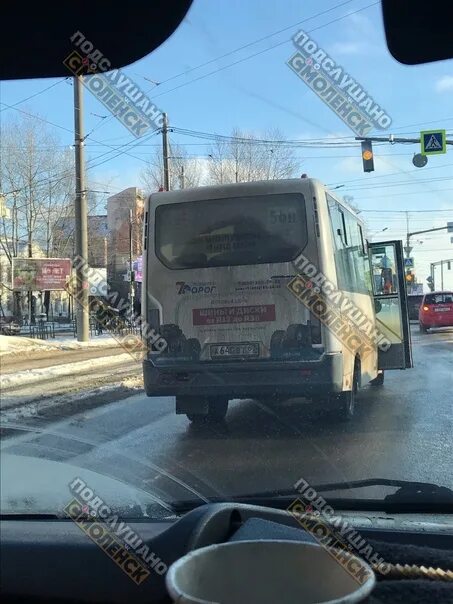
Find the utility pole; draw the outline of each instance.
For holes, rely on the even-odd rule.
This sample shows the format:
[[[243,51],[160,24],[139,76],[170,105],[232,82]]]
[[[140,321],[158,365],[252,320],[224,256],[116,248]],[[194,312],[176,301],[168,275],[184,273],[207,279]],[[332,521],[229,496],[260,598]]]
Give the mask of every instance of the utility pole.
[[[444,288],[444,281],[443,264],[443,259],[441,262],[441,288],[442,292]]]
[[[407,233],[406,240],[406,245],[405,250],[406,254],[406,258],[409,258],[410,256],[411,249],[410,245],[409,226],[409,215],[408,211],[405,212],[406,216],[406,235]]]
[[[27,242],[28,258],[32,258],[32,222],[33,218],[32,199],[32,194],[31,177],[29,183],[29,203],[28,208]],[[28,307],[29,325],[34,324],[34,313],[35,309],[33,306],[33,294],[32,290],[28,290]]]
[[[17,206],[17,191],[13,191],[13,200],[12,217],[13,221],[12,228],[13,244],[12,246],[13,256],[17,258],[18,252],[18,226],[17,219],[18,221]]]
[[[32,230],[33,215],[32,198],[32,191],[31,178],[30,176],[29,187],[29,193],[28,216],[28,223],[27,244],[28,258],[32,258],[32,239],[33,235]]]
[[[129,282],[130,307],[131,315],[132,316],[134,312],[134,282],[133,259],[133,223],[133,214],[132,209],[129,209],[129,271],[130,275]]]
[[[164,179],[164,190],[169,192],[170,188],[170,181],[169,158],[169,154],[168,131],[168,121],[167,114],[163,112],[162,142],[163,144],[163,157]]]
[[[76,273],[76,293],[77,309],[76,313],[77,329],[77,340],[86,343],[89,339],[89,321],[88,308],[89,298],[88,285],[85,281],[84,268],[88,261],[87,211],[87,203],[85,181],[85,171],[83,121],[84,117],[83,106],[83,76],[75,76],[73,80],[74,92],[74,112],[75,146],[76,189],[75,212],[75,236],[77,264]]]
[[[49,197],[49,203],[48,208],[49,208],[46,227],[46,257],[49,258],[51,251],[51,235],[50,218],[52,207],[52,185],[50,180],[48,181]],[[44,310],[48,319],[49,317],[49,310],[51,307],[51,291],[47,290],[43,293],[44,297]],[[42,307],[41,310],[42,313]]]
[[[183,189],[185,188],[185,172],[184,165],[181,165],[180,183],[180,188]]]
[[[13,246],[12,244],[13,257],[17,257],[19,244],[18,239],[18,224],[17,201],[17,191],[13,191],[13,200],[12,217],[13,221],[12,228]],[[22,319],[22,296],[21,292],[13,291],[13,303],[14,315]]]
[[[49,193],[49,213],[46,228],[46,253],[47,257],[49,257],[50,251],[50,235],[51,237],[50,228],[50,216],[52,200],[52,189],[51,182],[49,179],[48,183]]]
[[[405,250],[406,258],[409,259],[411,254],[412,248],[410,245],[409,224],[409,212],[407,211],[405,212],[406,216],[406,245],[404,249]],[[409,275],[411,270],[408,266],[405,270],[405,275]],[[408,285],[408,290],[409,292],[410,288]]]

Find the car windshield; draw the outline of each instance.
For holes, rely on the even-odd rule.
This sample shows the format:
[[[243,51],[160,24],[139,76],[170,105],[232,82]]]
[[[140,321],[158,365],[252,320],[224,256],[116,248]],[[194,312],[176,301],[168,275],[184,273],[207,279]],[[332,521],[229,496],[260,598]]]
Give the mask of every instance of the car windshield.
[[[77,31],[67,40],[68,56],[57,57],[67,70],[66,77],[2,81],[0,109],[0,218],[1,506],[3,515],[64,515],[74,496],[84,506],[94,499],[122,517],[167,517],[203,502],[300,494],[296,485],[340,484],[329,493],[360,506],[364,499],[384,500],[402,480],[453,488],[453,186],[453,59],[409,66],[394,59],[387,45],[381,3],[364,1],[196,0],[174,33],[150,54],[117,70],[93,31]],[[351,490],[351,482],[381,479]],[[433,503],[442,491],[431,491]]]

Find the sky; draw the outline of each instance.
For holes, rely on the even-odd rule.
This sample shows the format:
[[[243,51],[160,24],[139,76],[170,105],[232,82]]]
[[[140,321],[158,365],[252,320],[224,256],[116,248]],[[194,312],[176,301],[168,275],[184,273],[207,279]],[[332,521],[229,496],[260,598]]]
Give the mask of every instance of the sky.
[[[230,135],[234,127],[261,137],[266,130],[277,128],[290,140],[351,141],[351,147],[299,147],[300,172],[319,179],[342,196],[352,197],[366,223],[372,240],[405,239],[408,220],[410,232],[440,227],[453,220],[453,144],[445,155],[431,156],[425,168],[416,168],[412,163],[413,155],[421,150],[417,144],[382,144],[374,146],[375,172],[365,174],[354,134],[332,110],[324,104],[285,63],[296,50],[290,38],[301,28],[358,82],[393,119],[388,130],[374,130],[371,135],[418,137],[421,130],[442,128],[447,130],[447,138],[453,140],[453,60],[417,66],[399,64],[390,54],[385,43],[380,3],[369,0],[310,0],[302,2],[294,0],[194,0],[193,6],[176,32],[154,52],[124,70],[168,116],[170,126],[201,132]],[[86,89],[85,107],[86,158],[89,180],[105,197],[131,186],[141,186],[141,172],[157,146],[161,145],[160,136],[146,134],[138,140]],[[69,147],[73,142],[73,92],[71,78],[2,82],[0,89],[0,119],[3,124],[25,113],[41,121],[59,136],[61,145]],[[440,231],[414,236],[411,242],[418,280],[425,282],[430,262],[453,258],[452,234]],[[170,142],[184,145],[194,160],[207,161],[209,140],[171,133]],[[444,269],[444,288],[453,288],[453,263],[451,271]],[[436,285],[440,288],[439,271],[436,275]]]

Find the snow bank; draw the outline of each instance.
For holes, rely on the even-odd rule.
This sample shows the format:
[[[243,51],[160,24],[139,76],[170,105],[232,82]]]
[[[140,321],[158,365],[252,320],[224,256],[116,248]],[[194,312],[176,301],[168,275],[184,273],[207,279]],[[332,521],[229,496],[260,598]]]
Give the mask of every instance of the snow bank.
[[[78,342],[74,337],[60,337],[56,336],[55,339],[43,340],[19,336],[10,336],[0,335],[0,357],[7,355],[21,354],[20,355],[42,351],[71,350],[90,348],[98,348],[119,346],[118,341],[107,333],[102,335],[93,337],[89,342]]]
[[[69,363],[42,368],[33,369],[6,374],[0,377],[0,389],[5,389],[18,386],[23,386],[41,381],[64,376],[71,376],[75,374],[86,373],[88,374],[96,368],[104,366],[115,366],[131,362],[131,356],[127,353],[118,355],[102,357],[81,361]]]

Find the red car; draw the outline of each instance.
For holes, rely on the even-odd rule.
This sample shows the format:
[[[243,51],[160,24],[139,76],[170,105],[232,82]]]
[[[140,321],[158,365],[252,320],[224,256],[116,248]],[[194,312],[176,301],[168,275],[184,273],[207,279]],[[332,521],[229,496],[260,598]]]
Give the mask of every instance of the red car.
[[[453,326],[453,292],[442,291],[444,292],[434,292],[424,295],[422,302],[419,309],[419,323],[421,332],[426,333],[428,329],[436,327],[444,327]]]

